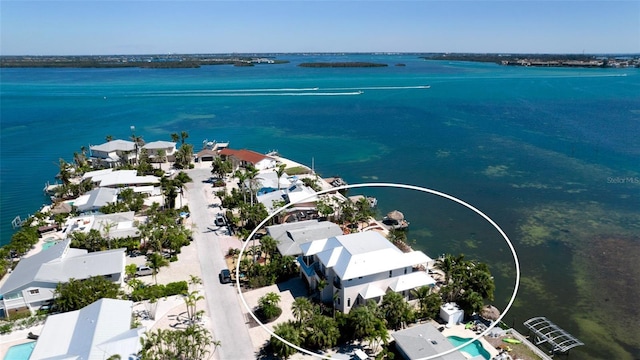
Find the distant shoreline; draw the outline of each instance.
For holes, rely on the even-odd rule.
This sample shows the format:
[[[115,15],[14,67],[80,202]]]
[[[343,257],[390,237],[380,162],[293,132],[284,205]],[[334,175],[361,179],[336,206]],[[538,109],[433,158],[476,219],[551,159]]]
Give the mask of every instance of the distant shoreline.
[[[197,68],[208,65],[254,66],[260,64],[278,64],[289,63],[288,60],[277,59],[277,55],[294,55],[292,54],[216,54],[127,55],[73,56],[0,56],[0,68],[150,68],[154,69],[171,68]],[[613,67],[640,67],[640,54],[600,55],[574,54],[490,54],[468,53],[404,53],[396,55],[413,55],[423,60],[486,62],[509,66],[602,68]],[[298,67],[316,67],[321,68],[334,67],[387,67],[388,64],[371,62],[353,61],[323,62],[301,62]],[[366,55],[369,53],[346,53],[337,55]]]

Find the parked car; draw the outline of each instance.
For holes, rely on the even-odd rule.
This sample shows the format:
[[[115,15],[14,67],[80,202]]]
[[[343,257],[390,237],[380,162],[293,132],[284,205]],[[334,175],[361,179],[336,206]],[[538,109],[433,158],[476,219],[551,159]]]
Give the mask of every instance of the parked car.
[[[150,267],[146,266],[138,266],[135,275],[136,277],[141,276],[146,276],[151,275],[153,274],[153,270]]]
[[[226,220],[223,214],[217,214],[215,218],[214,222],[216,226],[225,226],[226,224]]]
[[[222,269],[219,275],[219,279],[222,284],[230,283],[232,281],[231,278],[231,274],[229,270],[227,269]]]

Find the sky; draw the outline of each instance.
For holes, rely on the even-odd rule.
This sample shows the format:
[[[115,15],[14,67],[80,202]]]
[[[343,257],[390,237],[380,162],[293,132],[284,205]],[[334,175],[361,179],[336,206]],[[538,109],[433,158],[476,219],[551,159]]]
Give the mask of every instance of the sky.
[[[75,55],[229,53],[336,52],[460,52],[483,53],[640,53],[640,1],[614,1],[552,0],[538,1],[516,0],[491,1],[379,0],[291,0],[287,1],[155,0],[132,1],[106,0],[49,0],[41,1],[19,0],[0,0],[0,55]]]

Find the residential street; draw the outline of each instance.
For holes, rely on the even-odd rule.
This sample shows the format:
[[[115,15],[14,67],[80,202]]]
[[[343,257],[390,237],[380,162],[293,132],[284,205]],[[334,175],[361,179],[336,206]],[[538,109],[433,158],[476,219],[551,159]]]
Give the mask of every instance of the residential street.
[[[239,242],[225,233],[222,227],[218,232],[218,227],[213,224],[214,215],[221,209],[209,207],[213,203],[219,203],[218,199],[212,194],[214,190],[209,183],[203,182],[211,176],[208,166],[187,171],[193,182],[186,185],[191,219],[194,225],[193,232],[194,239],[197,245],[205,296],[211,320],[211,328],[215,340],[221,341],[221,346],[213,357],[222,360],[249,359],[256,358],[246,322],[245,314],[246,310],[241,303],[235,286],[231,284],[220,284],[218,274],[226,265],[224,257],[230,245]]]

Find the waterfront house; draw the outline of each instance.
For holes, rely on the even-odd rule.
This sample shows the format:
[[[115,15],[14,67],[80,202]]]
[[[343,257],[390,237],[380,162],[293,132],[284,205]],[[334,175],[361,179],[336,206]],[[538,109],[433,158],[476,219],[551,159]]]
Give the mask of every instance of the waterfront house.
[[[328,221],[308,220],[293,222],[276,225],[266,226],[267,234],[273,238],[278,242],[277,247],[281,255],[297,256],[303,254],[300,245],[315,240],[325,239],[343,234],[342,229],[336,224]]]
[[[89,179],[99,187],[121,188],[130,187],[136,192],[140,192],[152,194],[157,194],[161,193],[159,188],[160,180],[158,177],[152,175],[138,176],[136,170],[121,170],[106,169],[96,171],[88,172],[83,175],[82,180]]]
[[[286,204],[292,203],[296,204],[287,209],[287,213],[301,212],[306,213],[306,211],[315,211],[318,199],[315,191],[296,179],[291,184],[288,188],[257,195],[257,201],[263,204],[270,215],[272,213],[280,207],[282,202]]]
[[[302,276],[311,289],[317,289],[319,281],[324,280],[327,285],[323,289],[319,289],[321,300],[325,302],[332,302],[337,310],[348,313],[352,307],[364,304],[370,299],[379,303],[386,292],[393,291],[402,294],[407,300],[411,300],[411,290],[424,286],[435,286],[435,281],[425,270],[434,261],[421,251],[402,252],[388,240],[376,231],[364,232],[337,236],[305,243],[301,245],[302,255],[298,259]]]
[[[276,172],[270,169],[266,171],[262,171],[256,176],[255,181],[257,184],[257,194],[261,195],[278,190],[282,189],[286,189],[292,185],[292,181],[296,181],[298,177],[291,177],[284,173],[279,179]]]
[[[247,167],[249,164],[259,170],[263,170],[275,168],[278,162],[273,158],[269,156],[258,153],[254,151],[244,149],[238,150],[224,148],[218,154],[225,160],[231,160],[234,170],[238,169],[240,167]]]
[[[47,318],[29,359],[34,360],[59,359],[110,359],[117,354],[119,359],[138,359],[137,354],[141,349],[140,338],[144,335],[145,327],[131,328],[131,324],[133,301],[103,298],[81,309],[60,314],[51,315]]]
[[[162,141],[153,141],[145,144],[142,148],[146,150],[148,155],[151,162],[157,162],[161,163],[168,162],[175,162],[176,142]],[[164,151],[164,158],[160,157],[162,151]]]
[[[101,188],[96,188],[80,196],[73,201],[73,206],[80,212],[90,212],[99,210],[102,207],[111,203],[116,203],[118,195],[118,189],[99,187]]]
[[[92,229],[100,232],[101,236],[111,239],[126,238],[136,238],[140,236],[140,232],[134,221],[135,211],[129,211],[109,214],[91,214],[68,219],[64,225],[63,234],[68,237],[74,232],[79,231],[87,234]]]
[[[407,360],[422,359],[453,349],[454,345],[436,328],[431,324],[427,323],[391,333],[392,337],[395,341],[396,348],[403,358]],[[432,358],[438,360],[466,360],[467,358],[459,351],[453,351],[451,353]],[[485,359],[482,356],[478,359]]]
[[[116,283],[122,283],[123,279],[125,263],[125,252],[124,248],[89,253],[87,250],[70,248],[70,239],[66,239],[46,249],[20,260],[14,271],[9,274],[5,282],[0,288],[0,309],[5,317],[10,317],[12,313],[24,310],[34,311],[52,301],[57,284],[67,282],[71,279],[85,279],[95,276],[103,276]]]
[[[90,158],[93,164],[99,166],[105,166],[112,167],[120,163],[127,163],[134,162],[137,158],[137,148],[135,143],[130,141],[117,139],[119,140],[114,140],[98,145],[90,146],[91,153]]]

